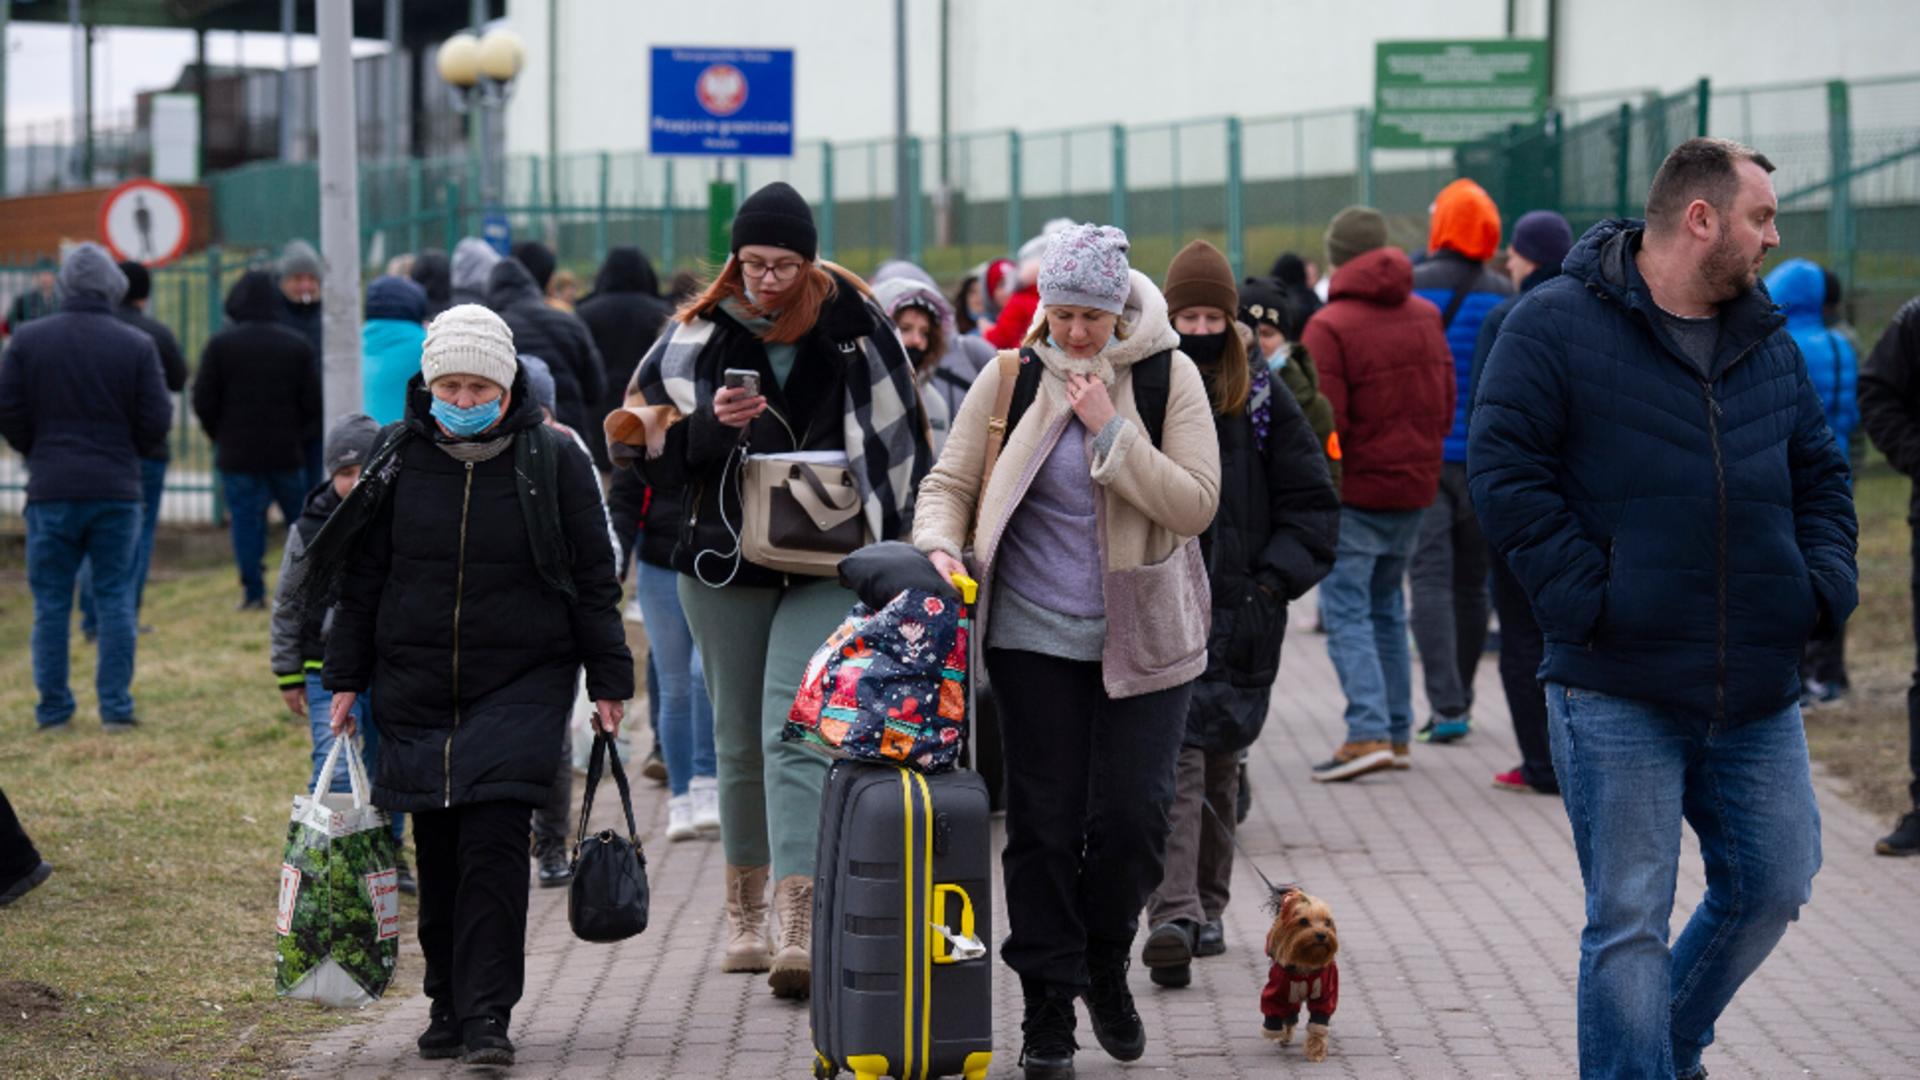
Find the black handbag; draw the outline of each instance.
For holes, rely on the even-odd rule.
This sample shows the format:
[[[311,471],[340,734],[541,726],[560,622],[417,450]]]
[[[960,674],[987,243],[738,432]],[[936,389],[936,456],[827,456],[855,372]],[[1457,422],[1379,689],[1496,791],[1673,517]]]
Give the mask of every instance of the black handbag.
[[[631,803],[630,787],[610,735],[596,731],[571,863],[572,874],[568,897],[568,920],[575,935],[585,941],[613,943],[644,932],[648,923],[650,898],[644,854],[639,843]],[[629,834],[623,837],[610,828],[589,837],[587,833],[595,792],[602,773],[603,759],[608,763],[619,792]]]

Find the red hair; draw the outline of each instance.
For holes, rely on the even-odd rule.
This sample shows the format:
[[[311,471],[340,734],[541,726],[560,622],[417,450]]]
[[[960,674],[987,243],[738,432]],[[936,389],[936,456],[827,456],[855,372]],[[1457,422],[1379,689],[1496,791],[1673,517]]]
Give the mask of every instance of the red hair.
[[[865,295],[872,295],[863,280],[827,260],[817,260],[807,265],[798,280],[779,297],[777,309],[763,309],[753,303],[746,292],[744,275],[738,257],[730,257],[711,282],[676,312],[675,319],[683,324],[708,316],[726,300],[735,298],[754,313],[769,318],[774,324],[763,340],[778,344],[796,343],[813,328],[824,305],[837,294],[842,277]]]

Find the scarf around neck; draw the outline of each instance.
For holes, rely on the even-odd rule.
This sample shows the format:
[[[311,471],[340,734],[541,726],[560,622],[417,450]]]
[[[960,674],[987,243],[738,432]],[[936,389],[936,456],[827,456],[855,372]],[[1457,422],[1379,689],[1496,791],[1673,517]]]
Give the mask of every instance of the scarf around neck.
[[[509,434],[485,441],[453,440],[436,440],[437,447],[457,461],[476,464],[490,460],[504,451],[513,442],[513,435]]]

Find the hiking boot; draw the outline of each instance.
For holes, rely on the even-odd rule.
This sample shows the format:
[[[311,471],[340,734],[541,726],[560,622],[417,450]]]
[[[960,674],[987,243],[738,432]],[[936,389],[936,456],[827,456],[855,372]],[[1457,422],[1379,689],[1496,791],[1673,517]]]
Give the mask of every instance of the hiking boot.
[[[1452,717],[1435,714],[1415,735],[1417,740],[1426,743],[1444,744],[1454,742],[1469,734],[1471,721],[1468,714],[1463,713]]]
[[[38,865],[21,877],[8,884],[4,890],[0,890],[0,907],[7,906],[23,897],[48,879],[55,868],[43,860]]]
[[[241,601],[235,610],[240,612],[259,611],[267,610],[264,598],[246,598]]]
[[[769,869],[766,865],[747,867],[729,865],[726,869],[726,897],[724,907],[728,931],[727,942],[720,967],[722,972],[766,972],[771,965],[771,948],[768,937],[768,907],[766,897]]]
[[[464,1050],[461,1059],[463,1064],[509,1066],[514,1063],[515,1053],[514,1045],[507,1036],[505,1023],[493,1018],[476,1018],[465,1021],[462,1026]]]
[[[129,716],[112,720],[103,721],[102,728],[103,732],[110,735],[131,733],[140,726],[140,721],[134,716]]]
[[[659,785],[665,785],[668,780],[668,772],[659,748],[657,741],[644,759],[640,768],[641,775]]]
[[[1383,740],[1361,742],[1347,742],[1336,750],[1332,758],[1313,767],[1312,779],[1319,782],[1335,782],[1346,781],[1373,772],[1394,767],[1390,744]]]
[[[1111,1057],[1123,1062],[1135,1061],[1142,1056],[1145,1046],[1144,1026],[1135,1006],[1127,983],[1127,972],[1130,961],[1124,949],[1107,955],[1090,950],[1087,958],[1089,985],[1082,995],[1087,1005],[1096,1040]]]
[[[1904,815],[1892,833],[1878,841],[1875,846],[1876,853],[1889,856],[1908,856],[1920,854],[1920,809],[1915,809]]]
[[[1223,954],[1226,950],[1222,920],[1216,917],[1208,920],[1200,926],[1195,936],[1193,955],[1197,958],[1211,957]]]
[[[409,865],[403,855],[396,855],[395,863],[396,879],[396,886],[399,892],[404,895],[417,895],[417,883]]]
[[[1183,988],[1191,984],[1191,961],[1196,954],[1195,941],[1197,929],[1190,920],[1172,920],[1153,928],[1145,941],[1142,952],[1142,962],[1148,968],[1151,981],[1156,985],[1168,988]]]
[[[717,839],[721,832],[717,779],[710,776],[695,776],[690,781],[689,794],[692,800],[692,818],[693,826],[701,836],[710,839]]]
[[[1237,767],[1238,771],[1235,812],[1235,825],[1245,824],[1251,809],[1251,791],[1246,763],[1243,759]]]
[[[1076,1023],[1072,997],[1053,988],[1034,985],[1023,980],[1024,1012],[1022,1023],[1022,1045],[1019,1061],[1025,1080],[1071,1080],[1074,1076],[1073,1058],[1078,1045],[1073,1036]]]
[[[572,876],[572,868],[567,856],[564,843],[556,841],[543,843],[536,851],[539,884],[543,888],[553,888],[568,885]]]
[[[691,794],[670,797],[668,801],[668,823],[665,836],[669,841],[677,842],[695,839],[699,835],[693,819],[693,802]]]
[[[790,875],[780,880],[775,890],[774,906],[778,929],[777,949],[773,955],[768,983],[777,997],[806,998],[810,989],[811,931],[813,879],[806,875]]]
[[[443,1011],[436,1005],[430,1012],[429,1027],[416,1039],[420,1058],[431,1060],[445,1059],[462,1056],[464,1049],[461,1027],[454,1018],[450,1010]]]
[[[1403,742],[1395,742],[1391,744],[1392,754],[1392,767],[1399,770],[1409,770],[1413,767],[1409,743]]]

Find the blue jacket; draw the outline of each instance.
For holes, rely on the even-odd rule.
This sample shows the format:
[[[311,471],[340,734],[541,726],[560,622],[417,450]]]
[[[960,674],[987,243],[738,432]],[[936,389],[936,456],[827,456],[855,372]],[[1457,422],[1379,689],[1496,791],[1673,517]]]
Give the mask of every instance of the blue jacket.
[[[368,320],[362,327],[363,403],[364,411],[382,426],[404,419],[408,380],[421,372],[421,357],[426,335],[425,327],[418,322],[377,318]]]
[[[1823,404],[1827,422],[1844,453],[1860,417],[1856,396],[1858,357],[1851,343],[1828,329],[1822,316],[1825,299],[1825,275],[1819,266],[1802,258],[1784,262],[1765,278],[1768,291],[1787,318],[1786,326],[1804,356],[1810,380]]]
[[[1468,423],[1472,405],[1472,373],[1474,356],[1482,324],[1493,308],[1515,292],[1510,282],[1481,264],[1449,249],[1441,249],[1414,267],[1414,293],[1432,302],[1445,316],[1457,291],[1464,293],[1451,321],[1445,325],[1445,336],[1454,362],[1456,381],[1456,400],[1453,426],[1442,445],[1444,462],[1465,462],[1467,455]]]
[[[161,358],[152,337],[120,320],[105,295],[82,293],[69,295],[58,312],[19,327],[0,361],[0,433],[25,457],[30,474],[27,490],[28,502],[55,500],[141,500],[140,457],[163,449],[173,414],[173,402],[165,385]]]
[[[1563,275],[1532,290],[1508,315],[1482,375],[1470,436],[1469,487],[1484,532],[1527,591],[1547,644],[1541,679],[1671,707],[1718,728],[1764,717],[1797,700],[1802,646],[1821,620],[1843,621],[1856,606],[1856,529],[1846,458],[1834,442],[1804,363],[1765,288],[1758,286],[1721,307],[1721,337],[1710,380],[1704,380],[1653,319],[1653,299],[1634,262],[1643,223],[1616,219],[1591,228],[1565,260]]]

